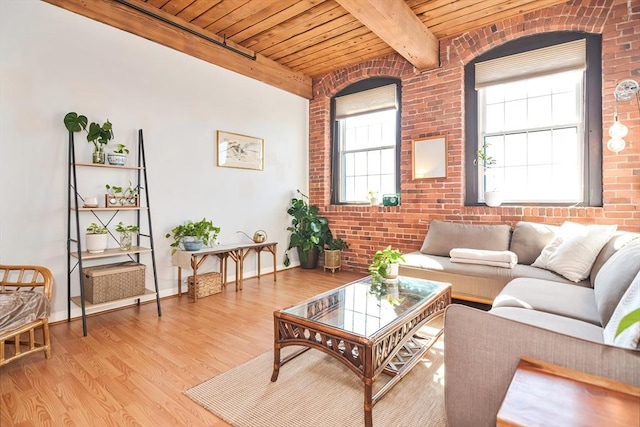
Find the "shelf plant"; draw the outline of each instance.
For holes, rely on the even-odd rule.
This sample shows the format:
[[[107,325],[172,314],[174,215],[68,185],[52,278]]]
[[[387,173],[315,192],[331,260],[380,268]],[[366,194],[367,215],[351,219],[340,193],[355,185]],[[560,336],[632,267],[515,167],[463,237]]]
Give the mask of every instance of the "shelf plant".
[[[132,235],[139,232],[139,227],[136,225],[125,225],[120,221],[116,226],[116,231],[120,233],[120,237],[119,244],[121,250],[127,250],[131,249],[132,243]]]
[[[87,141],[94,144],[93,163],[104,164],[105,158],[103,146],[107,144],[114,136],[112,125],[108,119],[101,125],[95,122],[88,123],[87,117],[74,112],[68,112],[63,119],[65,126],[69,132],[79,132],[84,129],[87,133]]]
[[[201,249],[203,245],[207,246],[214,243],[220,231],[219,227],[214,226],[212,221],[205,218],[197,222],[189,220],[173,228],[170,233],[165,234],[165,238],[173,238],[171,245],[173,255],[179,249],[181,244],[184,249],[188,251],[193,251]]]
[[[105,226],[95,223],[91,223],[86,229],[85,241],[86,243],[86,248],[89,253],[99,253],[104,252],[108,245],[108,230]]]
[[[117,144],[117,148],[107,155],[108,162],[112,165],[123,166],[126,164],[128,153],[129,155],[129,149],[123,144]]]
[[[311,269],[317,267],[318,253],[323,251],[326,243],[331,237],[327,219],[319,214],[319,210],[318,206],[309,204],[308,196],[297,190],[300,198],[292,198],[287,212],[292,218],[291,225],[286,229],[291,232],[289,239],[289,244],[285,252],[284,265],[289,267],[290,263],[289,251],[295,248],[298,252],[299,258],[301,263],[301,267]]]
[[[136,187],[130,180],[128,187],[125,187],[106,184],[105,187],[107,191],[106,204],[107,207],[121,206],[122,207],[133,207],[138,206],[138,199],[139,191],[144,188],[138,185]]]

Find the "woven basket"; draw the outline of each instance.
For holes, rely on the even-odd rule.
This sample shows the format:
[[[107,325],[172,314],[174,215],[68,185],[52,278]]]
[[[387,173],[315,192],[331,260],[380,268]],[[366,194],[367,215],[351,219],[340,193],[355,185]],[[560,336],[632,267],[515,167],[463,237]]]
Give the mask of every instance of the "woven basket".
[[[145,265],[129,261],[120,263],[88,267],[83,269],[85,293],[84,294],[86,300],[90,303],[95,304],[141,295],[145,293]]]
[[[195,285],[197,298],[205,297],[213,294],[220,293],[222,286],[221,273],[211,272],[209,273],[197,274],[197,287]],[[188,298],[194,298],[194,281],[193,276],[188,276]]]

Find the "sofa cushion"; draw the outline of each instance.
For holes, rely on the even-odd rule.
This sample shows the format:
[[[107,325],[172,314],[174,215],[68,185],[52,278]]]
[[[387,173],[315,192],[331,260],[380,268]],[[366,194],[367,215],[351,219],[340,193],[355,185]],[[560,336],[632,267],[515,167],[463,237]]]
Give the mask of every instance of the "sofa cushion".
[[[515,307],[546,312],[587,322],[598,326],[602,326],[595,301],[594,290],[589,287],[583,287],[572,284],[552,282],[547,280],[524,278],[518,278],[509,282],[493,302],[493,308],[502,307]]]
[[[548,269],[562,275],[572,281],[577,282],[589,277],[592,266],[599,253],[616,231],[616,226],[588,225],[588,226],[570,222],[565,222],[560,228],[554,239],[546,245],[541,254],[532,265],[536,267]]]
[[[612,255],[609,259],[602,267],[597,275],[594,284],[594,291],[596,303],[599,311],[602,325],[607,325],[616,307],[629,286],[640,269],[640,245],[630,243]]]
[[[635,349],[640,349],[640,321],[636,321],[624,326],[618,335],[619,327],[624,317],[640,310],[640,271],[635,277],[618,304],[610,320],[604,330],[604,339],[605,343],[621,347]]]
[[[510,307],[499,307],[491,309],[488,313],[531,325],[536,326],[563,334],[603,344],[603,328],[590,323],[585,322],[575,319],[541,311],[531,310],[525,310],[520,308]]]
[[[541,253],[543,249],[554,237],[555,233],[559,227],[555,226],[530,222],[520,221],[516,225],[513,231],[509,250],[515,253],[518,257],[518,263],[527,265],[531,265]]]
[[[451,249],[458,248],[481,249],[488,250],[503,251],[508,250],[511,231],[509,225],[477,225],[448,222],[436,220],[431,220],[428,231],[420,251],[425,254],[443,256],[449,256]]]
[[[593,265],[590,276],[591,287],[594,287],[595,278],[596,278],[599,271],[609,258],[620,249],[628,244],[632,244],[640,247],[640,234],[623,231],[617,231],[611,239],[607,243],[600,252]]]

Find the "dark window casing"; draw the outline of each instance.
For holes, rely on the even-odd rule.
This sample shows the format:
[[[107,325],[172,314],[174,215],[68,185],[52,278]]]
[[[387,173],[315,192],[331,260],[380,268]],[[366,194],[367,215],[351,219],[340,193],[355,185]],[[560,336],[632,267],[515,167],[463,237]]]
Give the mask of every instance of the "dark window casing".
[[[475,63],[481,62],[584,38],[586,42],[586,62],[584,104],[584,171],[583,206],[602,206],[602,96],[601,35],[581,32],[553,32],[523,37],[501,45],[479,56],[465,66],[465,206],[485,205],[478,202],[479,184],[474,161],[478,147],[478,129],[477,92],[475,88]]]

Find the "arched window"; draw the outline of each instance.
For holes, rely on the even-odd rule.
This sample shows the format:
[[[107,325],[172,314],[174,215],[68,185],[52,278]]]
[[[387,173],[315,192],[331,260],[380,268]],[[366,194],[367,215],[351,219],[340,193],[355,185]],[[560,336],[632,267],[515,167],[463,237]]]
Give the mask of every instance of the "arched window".
[[[331,103],[332,140],[332,204],[355,204],[368,202],[369,193],[386,194],[400,193],[400,121],[401,89],[399,80],[388,78],[372,78],[352,84],[336,94]]]
[[[525,37],[492,49],[465,66],[465,103],[466,205],[477,205],[484,202],[484,191],[500,190],[503,203],[602,206],[602,165],[601,36],[576,32],[557,32]],[[485,163],[478,155],[479,150],[491,161]]]

